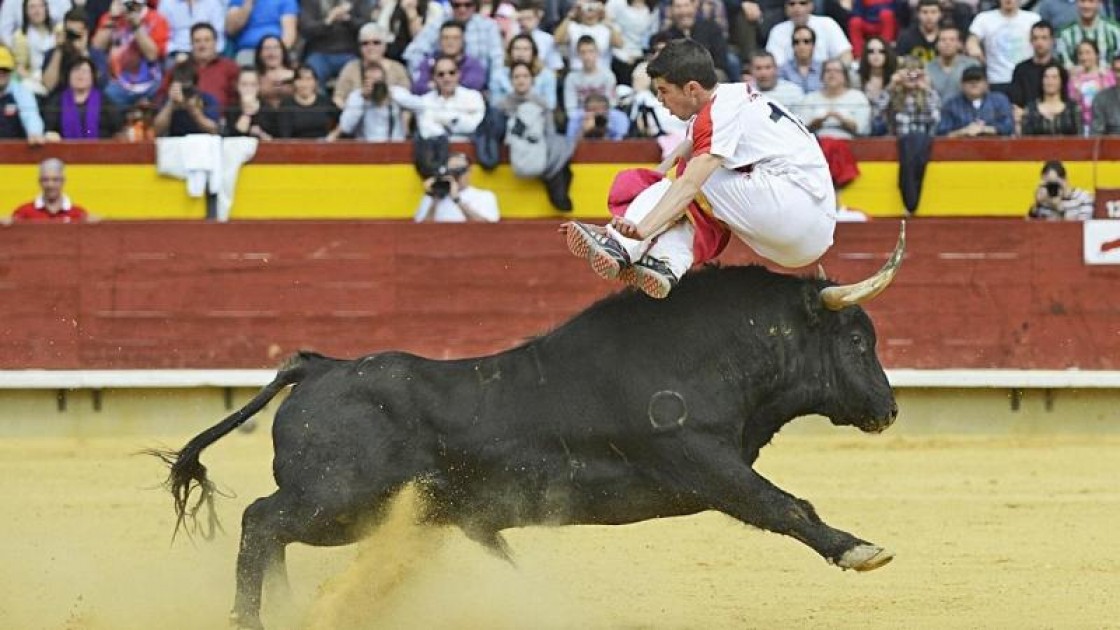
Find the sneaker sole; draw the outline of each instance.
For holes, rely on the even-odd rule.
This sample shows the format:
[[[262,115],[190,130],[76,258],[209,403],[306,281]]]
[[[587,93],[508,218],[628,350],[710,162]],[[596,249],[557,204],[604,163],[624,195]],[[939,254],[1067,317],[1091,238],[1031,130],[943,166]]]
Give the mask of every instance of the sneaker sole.
[[[622,270],[617,278],[623,282],[639,290],[651,297],[657,299],[665,299],[673,287],[664,276],[639,265],[633,265]]]
[[[586,229],[580,226],[573,224],[568,231],[567,244],[570,251],[578,257],[586,258],[595,273],[606,280],[613,280],[617,279],[622,268],[618,261],[603,248]]]

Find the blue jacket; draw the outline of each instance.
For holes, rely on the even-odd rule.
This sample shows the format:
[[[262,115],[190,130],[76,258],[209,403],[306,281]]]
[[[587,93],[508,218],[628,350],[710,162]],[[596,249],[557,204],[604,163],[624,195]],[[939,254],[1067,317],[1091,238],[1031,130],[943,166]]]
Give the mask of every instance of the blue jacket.
[[[991,92],[984,96],[978,108],[973,107],[972,102],[967,99],[962,92],[945,102],[942,108],[941,119],[936,133],[941,136],[966,126],[976,120],[980,120],[996,129],[999,135],[1007,136],[1013,134],[1014,128],[1011,104],[1007,96],[998,92]]]

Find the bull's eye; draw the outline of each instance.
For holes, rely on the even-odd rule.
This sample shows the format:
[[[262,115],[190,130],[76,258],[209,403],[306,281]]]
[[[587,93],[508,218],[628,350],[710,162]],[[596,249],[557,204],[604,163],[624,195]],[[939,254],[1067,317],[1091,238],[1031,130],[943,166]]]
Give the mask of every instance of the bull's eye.
[[[854,348],[861,353],[866,351],[866,345],[863,336],[857,333],[853,333],[850,338],[850,340]]]

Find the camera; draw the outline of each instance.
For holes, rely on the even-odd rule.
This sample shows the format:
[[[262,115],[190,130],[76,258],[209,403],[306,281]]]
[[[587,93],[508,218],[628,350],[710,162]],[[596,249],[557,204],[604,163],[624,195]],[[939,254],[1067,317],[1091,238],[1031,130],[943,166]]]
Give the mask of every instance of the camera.
[[[594,114],[594,125],[596,129],[605,130],[608,122],[608,118],[606,114]]]
[[[80,40],[83,34],[67,28],[64,32],[66,41],[70,42],[74,42]]]
[[[429,193],[435,200],[440,200],[449,196],[452,180],[451,172],[446,165],[442,165],[437,171],[434,179],[429,189]]]
[[[1048,196],[1053,197],[1057,197],[1061,195],[1062,186],[1060,182],[1046,182],[1044,186],[1047,192]]]
[[[141,10],[144,6],[144,2],[137,0],[124,0],[123,5],[124,9],[128,12],[136,12]]]

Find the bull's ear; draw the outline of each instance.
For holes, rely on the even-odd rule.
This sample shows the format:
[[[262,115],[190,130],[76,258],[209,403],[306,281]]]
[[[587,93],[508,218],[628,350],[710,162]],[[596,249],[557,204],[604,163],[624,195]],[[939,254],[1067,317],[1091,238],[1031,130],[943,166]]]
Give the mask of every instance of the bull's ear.
[[[802,285],[801,292],[802,301],[806,314],[806,319],[811,328],[820,324],[820,314],[824,306],[819,290],[814,283],[808,282]]]

